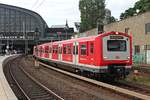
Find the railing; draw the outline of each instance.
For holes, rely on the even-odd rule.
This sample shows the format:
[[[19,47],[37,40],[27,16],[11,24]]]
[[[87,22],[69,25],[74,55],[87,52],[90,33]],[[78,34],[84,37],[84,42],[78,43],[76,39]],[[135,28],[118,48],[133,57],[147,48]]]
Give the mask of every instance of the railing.
[[[133,58],[132,59],[133,63],[138,64],[146,64],[147,62],[146,63],[147,58],[146,60],[146,55],[144,54],[137,54],[132,56]]]

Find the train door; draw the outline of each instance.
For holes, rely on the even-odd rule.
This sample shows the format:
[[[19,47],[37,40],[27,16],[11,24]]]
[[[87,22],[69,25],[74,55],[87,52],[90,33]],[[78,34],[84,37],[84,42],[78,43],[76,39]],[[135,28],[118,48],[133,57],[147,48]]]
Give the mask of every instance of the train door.
[[[80,42],[79,45],[79,63],[84,64],[89,64],[89,60],[88,51],[88,42]]]
[[[52,59],[54,59],[58,60],[58,45],[53,45],[52,48],[53,48]]]
[[[73,45],[73,64],[78,64],[78,47],[79,43],[78,42],[74,42]]]
[[[59,61],[62,61],[62,44],[59,44],[58,51]]]
[[[89,41],[88,44],[88,48],[89,48],[88,52],[89,60],[89,64],[93,65],[94,63],[94,42],[93,41]]]

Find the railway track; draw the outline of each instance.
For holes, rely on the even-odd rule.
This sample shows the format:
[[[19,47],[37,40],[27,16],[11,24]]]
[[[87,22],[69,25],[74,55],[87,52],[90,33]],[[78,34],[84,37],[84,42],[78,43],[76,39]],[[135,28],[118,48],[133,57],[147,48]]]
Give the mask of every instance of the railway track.
[[[31,76],[23,69],[20,66],[20,64],[18,58],[14,59],[13,58],[13,63],[12,60],[9,61],[7,65],[7,72],[9,72],[11,76],[8,77],[12,77],[14,81],[17,85],[24,95],[24,97],[21,97],[26,100],[26,99],[29,100],[63,100],[63,98],[62,98],[56,94],[52,91],[50,90],[46,87],[40,83]],[[5,70],[6,72],[6,69]]]
[[[111,84],[122,88],[123,88],[133,91],[139,93],[150,96],[150,87],[148,86],[143,86],[145,85],[136,84],[131,82],[117,81],[119,82],[115,82]]]
[[[94,80],[80,76],[77,75],[69,72],[67,72],[63,70],[57,69],[48,65],[44,64],[45,63],[41,63],[39,64],[45,67],[46,68],[53,70],[55,70],[57,72],[61,73],[65,75],[70,76],[74,78],[78,79],[82,81],[84,81],[91,84],[91,85],[95,85],[99,87],[101,87],[105,89],[113,92],[114,93],[121,94],[122,96],[122,94],[129,97],[129,98],[138,99],[150,100],[149,92],[146,92],[145,90],[137,88],[139,86],[137,86],[133,88],[131,84],[128,86],[127,84],[123,83],[117,83],[118,86],[113,86],[109,84],[107,84]],[[16,74],[17,75],[13,75],[14,77],[18,76],[18,75],[17,72],[18,73],[20,69],[20,73],[22,70],[24,74],[25,72],[26,74],[26,71],[24,69],[25,65],[24,67],[20,66],[17,65],[21,65],[19,63],[20,58],[18,61],[17,59],[17,63],[15,62],[14,62],[10,65],[9,63],[9,67],[13,68],[11,70],[11,71],[12,74],[16,73]],[[31,95],[33,94],[29,92],[31,91],[30,88],[33,90],[31,85],[29,85],[27,90],[32,97],[35,95]],[[19,78],[17,79],[18,78],[14,78],[17,80],[21,80],[22,81],[19,83],[23,84],[21,83],[25,81]],[[26,65],[26,66],[30,64],[30,62],[23,61]],[[136,90],[136,92],[130,91],[128,90]],[[139,91],[145,91],[141,93],[143,93],[144,94],[139,94],[142,92]],[[16,71],[16,65],[18,66],[17,69],[18,68]],[[42,68],[40,65],[40,69],[42,69]],[[27,74],[27,75],[25,74],[27,76],[31,76]],[[22,85],[20,86],[23,88],[24,88]],[[19,76],[23,77],[20,74]],[[27,84],[25,87],[26,88],[27,88]],[[39,100],[42,100],[40,97]],[[127,88],[125,89],[121,89],[123,88]],[[51,99],[55,99],[57,98],[53,98]],[[28,59],[23,59],[26,60]],[[118,88],[121,87],[122,87],[122,88]],[[38,91],[37,94],[39,93]],[[25,94],[27,95],[26,92]],[[33,99],[35,98],[30,98]],[[58,98],[61,99],[63,98]],[[52,97],[51,95],[50,97]],[[44,100],[46,100],[45,98]],[[147,95],[144,95],[145,94]]]
[[[149,75],[150,71],[150,66],[146,65],[148,66],[144,65],[140,64],[142,65],[133,65],[133,70],[139,70],[141,72],[148,73]]]
[[[40,65],[44,66],[51,69],[64,74],[78,79],[85,81],[92,84],[97,85],[101,87],[109,90],[114,91],[117,93],[118,93],[129,96],[130,97],[132,97],[138,99],[146,100],[150,100],[150,96],[145,94],[144,93],[148,93],[149,95],[149,91],[144,90],[143,94],[141,94],[141,92],[144,89],[133,87],[131,86],[133,85],[128,85],[124,83],[125,84],[121,83],[117,83],[118,85],[119,86],[115,85],[116,86],[109,84],[108,84],[98,81],[91,79],[81,76],[65,71],[57,68],[55,68],[41,62],[40,61]],[[136,91],[132,91],[134,90],[136,89]]]

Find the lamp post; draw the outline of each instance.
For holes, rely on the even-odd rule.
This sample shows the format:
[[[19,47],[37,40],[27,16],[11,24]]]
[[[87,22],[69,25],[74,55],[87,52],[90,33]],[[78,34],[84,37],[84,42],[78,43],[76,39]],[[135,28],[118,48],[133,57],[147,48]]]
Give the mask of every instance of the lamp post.
[[[104,31],[103,27],[103,23],[101,19],[99,18],[95,21],[97,21],[97,30],[98,34],[105,32]]]
[[[36,48],[35,47],[36,52],[36,56],[38,53],[37,52],[38,48],[37,48],[39,37],[39,32],[38,28],[35,28],[35,39],[34,37],[36,44],[35,42]],[[39,63],[37,58],[35,58],[35,68],[39,68]]]
[[[65,28],[64,26],[65,33],[65,37],[67,41],[67,32],[69,28],[68,27],[67,25]]]
[[[23,20],[23,31],[25,44],[25,55],[29,54],[28,53],[28,37],[27,36],[25,23]]]
[[[38,43],[39,36],[39,32],[38,28],[35,28],[35,39],[36,43],[35,43],[37,47]]]
[[[67,32],[69,28],[67,19],[66,22],[66,24],[64,28],[66,37],[66,41],[68,39],[67,36]]]
[[[28,35],[25,31],[25,53],[27,56],[28,52]]]
[[[59,42],[61,40],[61,36],[62,32],[57,32]]]

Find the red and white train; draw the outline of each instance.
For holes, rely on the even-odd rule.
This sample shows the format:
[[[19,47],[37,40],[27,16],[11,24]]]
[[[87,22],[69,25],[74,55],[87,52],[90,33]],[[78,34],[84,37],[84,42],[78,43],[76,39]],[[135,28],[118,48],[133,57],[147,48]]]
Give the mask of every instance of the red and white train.
[[[116,78],[124,77],[128,74],[130,69],[131,69],[132,59],[132,41],[131,36],[125,33],[117,32],[110,32],[106,33],[100,34],[97,36],[93,36],[81,38],[67,40],[61,41],[51,42],[35,46],[34,47],[34,56],[40,60],[53,63],[56,65],[64,65],[68,68],[75,69],[76,71],[92,73],[97,75],[101,75],[103,76],[108,75],[109,77]]]

